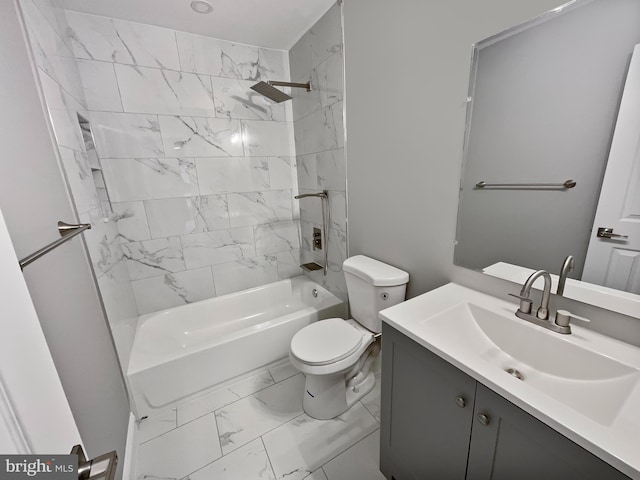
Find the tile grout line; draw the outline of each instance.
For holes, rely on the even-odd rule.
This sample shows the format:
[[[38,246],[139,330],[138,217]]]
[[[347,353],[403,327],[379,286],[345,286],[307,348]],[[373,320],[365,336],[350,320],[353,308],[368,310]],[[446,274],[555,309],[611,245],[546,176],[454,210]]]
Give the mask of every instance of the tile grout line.
[[[378,424],[382,423],[380,421],[375,415],[367,406],[363,401],[362,399],[358,400],[358,401],[373,418]]]
[[[362,402],[361,399],[356,402],[361,404],[361,405],[367,413],[372,418],[374,422],[377,426],[378,427],[374,429],[374,431],[364,436],[364,437],[352,444],[340,453],[343,453],[349,449],[356,445],[366,438],[368,437],[380,428],[380,424],[375,417],[366,407]],[[325,464],[337,457],[339,455],[335,455],[330,461],[325,462]],[[354,407],[355,405],[354,403],[347,411]]]
[[[178,428],[188,424],[207,415],[214,414],[218,411],[229,406],[234,404],[266,389],[275,385],[276,383],[265,386],[260,389],[246,395],[238,398],[231,402],[215,409],[211,410],[204,414],[194,418],[178,426]],[[229,387],[221,389],[210,392],[210,394],[216,393],[225,390],[229,390]],[[181,406],[177,405],[176,411]],[[192,400],[196,401],[197,399]],[[217,420],[216,423],[217,426]]]
[[[90,113],[110,114],[133,115],[142,115],[164,117],[179,117],[215,120],[241,122],[258,122],[284,124],[289,124],[293,125],[293,121],[261,118],[251,118],[235,117],[195,114],[176,112],[171,113],[159,112],[151,113],[147,112],[127,110],[105,110],[85,108],[76,98],[65,90],[65,93],[71,97],[86,111]],[[50,74],[43,70],[56,84],[62,88],[55,79],[51,78]]]
[[[345,453],[349,450],[353,448],[368,438],[372,435],[374,435],[378,430],[379,432],[379,427],[373,431],[362,438],[345,449],[327,461],[321,466],[320,465],[319,469],[322,469],[328,479],[328,476],[324,468],[327,464],[334,460],[341,455]]]
[[[217,436],[218,444],[220,446],[220,450],[221,456],[218,458],[223,458],[225,455],[223,448],[223,447],[220,434],[220,429],[217,416],[214,410],[214,412],[209,413],[213,415],[214,421],[215,423]],[[203,417],[198,417],[201,418]]]
[[[216,409],[209,411],[182,424],[178,424],[178,410],[181,405],[177,405],[174,409],[176,417],[175,422],[176,426],[167,431],[153,437],[142,442],[138,443],[139,446],[165,435],[181,427],[189,424],[208,415],[213,414],[217,411],[227,407],[246,398],[262,391],[298,374],[297,373],[276,383],[268,368],[264,373],[269,373],[269,375],[274,382],[262,388],[237,399]],[[205,395],[213,394],[219,392],[229,389],[233,384],[228,387],[212,391]],[[219,430],[216,418],[216,427],[219,435]],[[256,374],[257,377],[262,374]],[[238,383],[243,381],[241,379]],[[158,417],[162,415],[161,412]],[[191,400],[196,401],[197,399]]]
[[[238,402],[276,385],[293,376],[297,375],[298,373],[284,379],[276,383],[268,368],[264,373],[268,373],[274,383],[268,385],[244,396],[238,398],[231,402],[210,411],[178,426],[177,428],[190,423],[198,419],[210,414],[214,414],[220,410],[228,407]],[[233,384],[228,387],[213,391],[205,395],[207,395],[219,392],[226,390],[230,390]],[[176,408],[176,412],[180,406],[179,404]],[[261,374],[256,374],[256,376],[263,375]],[[239,384],[242,380],[238,382]],[[196,401],[197,399],[192,400]]]
[[[241,448],[257,438],[262,437],[283,426],[307,414],[303,412],[302,413],[278,425],[259,435],[259,437],[256,437],[226,453],[225,455],[223,452],[223,456],[227,455]],[[266,444],[265,446],[265,451],[266,449]]]
[[[318,468],[322,469],[325,465],[333,460],[343,453],[355,446],[373,434],[380,429],[380,424],[376,419],[368,410],[364,405],[361,405],[364,409],[367,414],[372,417],[376,426],[373,431],[348,446],[343,450],[337,453]],[[269,433],[297,419],[307,414],[303,412],[303,414],[296,417],[260,435],[260,438],[262,438]],[[347,411],[348,411],[357,404],[353,404]],[[269,452],[268,451],[265,443],[265,451]],[[355,403],[361,403],[360,401]],[[314,472],[318,470],[317,468]],[[310,475],[313,473],[311,471]],[[342,412],[345,413],[347,412]],[[316,420],[318,419],[313,419]],[[264,439],[263,442],[264,444]],[[325,474],[326,476],[326,471]]]
[[[185,476],[180,478],[182,480],[186,480],[192,475],[215,463],[231,453],[236,451],[241,448],[258,439],[260,439],[261,442],[270,467],[275,478],[276,476],[269,455],[261,435],[255,438],[254,438],[240,447],[226,454],[222,453],[222,447],[221,450],[221,456],[201,467],[191,472]],[[216,428],[219,432],[217,423],[216,419]]]
[[[349,450],[362,442],[366,439],[380,430],[379,424],[366,408],[365,409],[368,414],[372,416],[374,420],[377,425],[374,430],[350,445],[345,448],[339,452],[337,452],[323,464],[310,473],[306,478],[318,470],[322,470],[328,478],[324,466],[325,466],[336,458]],[[265,443],[265,449],[268,455],[268,451]],[[262,438],[265,434],[270,432],[267,432],[260,437]],[[284,425],[290,422],[286,422]]]
[[[139,441],[137,446],[139,447],[148,443],[151,441],[163,436],[177,429],[177,407],[176,409],[172,409],[175,413],[175,417],[174,421],[176,426],[171,428],[168,430],[164,432],[147,439],[141,442]],[[169,411],[165,412],[166,413]]]
[[[222,453],[222,447],[221,450],[221,456],[192,472],[184,478],[187,478],[194,473],[204,468],[221,459],[225,456],[245,446],[259,438],[260,438],[262,444],[266,454],[272,471],[275,477],[275,472],[273,468],[273,464],[269,455],[266,445],[264,441],[264,436],[274,430],[281,427],[286,424],[291,422],[304,415],[303,413],[295,417],[288,421],[281,424],[274,428],[255,437],[249,441],[231,451],[226,453],[227,454]],[[371,432],[352,444],[340,451],[336,453],[317,469],[315,471],[319,469],[328,477],[324,468],[328,463],[332,461],[336,458],[359,444],[366,439],[377,432],[380,428],[378,423],[376,420],[376,428]],[[375,418],[364,405],[360,399],[361,406],[364,407],[366,412],[375,420]],[[218,426],[217,419],[214,414],[214,420],[216,423],[216,427],[218,434],[218,440],[219,438],[219,430]],[[268,369],[269,376],[273,379],[273,376]],[[250,394],[243,398],[254,395]],[[281,383],[282,382],[278,382],[274,384]],[[177,408],[176,410],[176,416],[177,414]]]
[[[185,476],[184,477],[180,477],[180,480],[188,480],[190,476],[208,467],[219,460],[222,459],[222,455],[214,460],[199,468],[189,473]],[[170,478],[169,478],[167,479],[162,479],[165,480],[175,480]],[[144,478],[148,478],[150,477],[146,477]]]
[[[270,458],[269,453],[264,442],[263,436],[262,435],[259,437],[261,442],[270,467],[274,478],[277,479],[277,476],[273,467],[273,463]]]
[[[105,64],[120,65],[131,67],[137,67],[158,70],[164,70],[181,73],[204,76],[208,76],[216,78],[249,82],[255,83],[260,80],[235,76],[221,75],[216,73],[212,73],[208,71],[187,70],[186,71],[180,63],[180,58],[178,58],[179,62],[179,69],[163,66],[142,64],[126,63],[119,61],[113,61],[96,58],[86,58],[78,55],[71,49],[67,48],[72,56],[59,58],[69,58],[80,61],[93,62]],[[258,48],[263,48],[267,50],[286,51],[284,50],[271,49],[263,47],[255,47]],[[222,40],[212,37],[206,37],[215,40]],[[175,32],[185,33],[176,30]],[[142,24],[146,26],[150,24]]]
[[[195,473],[209,466],[219,460],[223,457],[222,453],[222,449],[220,446],[221,455],[215,459],[208,463],[202,466],[182,477],[178,477],[182,480],[185,480]],[[217,421],[216,423],[214,419],[214,421],[216,426],[216,431],[218,431]],[[177,408],[176,410],[176,423],[177,421]],[[218,438],[218,444],[220,444],[219,439],[219,435]],[[154,438],[159,438],[159,437],[165,435],[163,434],[158,437]],[[177,428],[172,430],[173,431],[180,427],[178,427]],[[173,479],[166,479],[169,480],[175,480]],[[198,417],[201,418],[203,417]],[[165,432],[168,433],[170,432]]]

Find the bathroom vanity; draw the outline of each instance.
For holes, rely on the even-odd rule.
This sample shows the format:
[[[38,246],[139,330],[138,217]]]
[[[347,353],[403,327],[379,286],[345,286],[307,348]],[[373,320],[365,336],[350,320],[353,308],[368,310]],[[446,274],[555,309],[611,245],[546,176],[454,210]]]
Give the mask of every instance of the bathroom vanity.
[[[575,326],[572,335],[560,335],[515,318],[513,304],[454,284],[450,284],[381,312],[383,331],[381,430],[381,470],[388,480],[453,479],[589,479],[597,480],[640,478],[640,414],[637,407],[640,396],[640,349],[625,344]]]

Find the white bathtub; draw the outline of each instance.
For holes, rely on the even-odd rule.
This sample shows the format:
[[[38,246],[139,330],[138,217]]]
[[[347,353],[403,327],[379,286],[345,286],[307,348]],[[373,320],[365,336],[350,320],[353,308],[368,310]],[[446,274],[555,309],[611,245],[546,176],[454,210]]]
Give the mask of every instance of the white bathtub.
[[[294,334],[306,325],[317,320],[334,317],[344,317],[347,308],[344,302],[316,283],[301,276],[246,290],[141,316],[136,331],[128,372],[128,379],[133,399],[135,414],[140,418],[169,408],[218,384],[288,356],[290,341]]]

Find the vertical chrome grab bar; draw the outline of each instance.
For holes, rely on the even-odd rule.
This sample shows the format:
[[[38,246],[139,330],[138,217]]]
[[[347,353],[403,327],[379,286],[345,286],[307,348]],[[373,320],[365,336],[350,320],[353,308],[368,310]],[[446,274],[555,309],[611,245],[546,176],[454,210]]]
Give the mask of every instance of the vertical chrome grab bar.
[[[91,224],[68,224],[59,220],[58,225],[58,230],[61,236],[61,238],[49,244],[24,258],[19,261],[20,268],[23,270],[25,267],[69,240],[78,235],[86,230],[91,229]]]

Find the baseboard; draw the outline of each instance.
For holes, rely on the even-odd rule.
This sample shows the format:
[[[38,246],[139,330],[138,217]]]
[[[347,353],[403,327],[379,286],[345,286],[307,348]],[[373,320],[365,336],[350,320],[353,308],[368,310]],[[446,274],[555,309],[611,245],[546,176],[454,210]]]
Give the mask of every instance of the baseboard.
[[[137,455],[138,433],[138,426],[135,419],[135,416],[131,412],[129,420],[123,467],[123,480],[135,480],[135,474]]]

